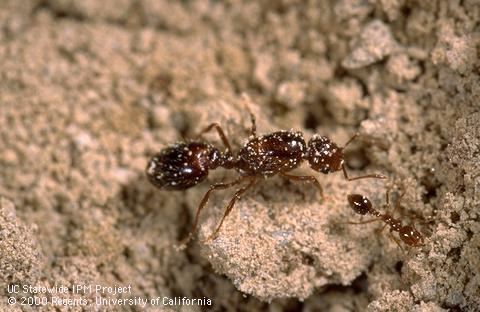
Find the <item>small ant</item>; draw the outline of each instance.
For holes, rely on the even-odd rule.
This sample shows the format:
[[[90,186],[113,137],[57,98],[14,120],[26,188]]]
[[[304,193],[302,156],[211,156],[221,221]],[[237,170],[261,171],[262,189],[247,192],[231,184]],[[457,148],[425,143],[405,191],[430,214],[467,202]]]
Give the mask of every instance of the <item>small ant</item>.
[[[395,207],[392,213],[381,213],[373,207],[371,201],[365,196],[358,194],[349,194],[347,197],[351,208],[358,214],[363,215],[370,214],[376,217],[375,219],[359,222],[346,222],[350,224],[363,224],[378,221],[382,221],[386,224],[381,228],[379,232],[382,232],[386,226],[390,226],[390,236],[397,244],[402,249],[403,249],[397,239],[392,234],[392,232],[398,232],[402,242],[411,247],[419,247],[424,245],[424,236],[412,225],[403,225],[401,220],[394,218],[393,215],[399,208],[402,197],[406,194],[404,190],[397,199]],[[386,203],[387,211],[390,209],[389,189],[386,190]]]
[[[343,149],[359,135],[356,133],[343,147],[339,147],[327,137],[315,135],[311,138],[307,145],[301,132],[283,130],[259,136],[256,135],[256,124],[254,115],[250,111],[250,117],[252,125],[250,131],[251,135],[248,141],[235,155],[228,140],[219,124],[213,123],[201,131],[199,136],[215,128],[225,147],[224,153],[207,142],[197,139],[171,145],[162,150],[151,158],[146,169],[146,174],[150,182],[157,187],[168,190],[184,190],[194,186],[206,179],[210,170],[220,167],[236,170],[240,176],[232,182],[212,184],[205,194],[197,209],[194,222],[191,231],[180,245],[186,245],[191,238],[196,229],[201,211],[207,203],[212,192],[223,189],[227,189],[244,182],[249,182],[237,190],[228,204],[219,225],[209,239],[217,235],[225,219],[229,214],[240,197],[260,179],[265,179],[277,174],[287,179],[313,183],[323,199],[323,190],[317,179],[313,175],[301,176],[287,174],[292,170],[298,167],[303,160],[308,160],[310,166],[313,170],[326,174],[342,170],[345,178],[350,181],[366,178],[386,179],[385,175],[377,174],[371,174],[352,178],[348,176],[344,160]]]

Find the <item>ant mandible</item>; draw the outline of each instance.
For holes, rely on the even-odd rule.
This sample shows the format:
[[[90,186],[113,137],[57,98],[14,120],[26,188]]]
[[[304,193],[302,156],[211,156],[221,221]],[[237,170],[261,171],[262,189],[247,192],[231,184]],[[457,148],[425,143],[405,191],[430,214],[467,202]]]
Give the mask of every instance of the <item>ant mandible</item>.
[[[346,222],[350,224],[363,224],[378,221],[382,221],[386,224],[380,229],[381,233],[388,225],[390,229],[390,236],[397,244],[402,249],[403,249],[397,239],[391,234],[397,231],[402,242],[411,247],[419,247],[424,245],[424,236],[412,225],[403,225],[401,219],[394,218],[393,214],[399,209],[401,200],[405,194],[404,190],[397,199],[394,210],[391,214],[387,211],[391,209],[390,208],[389,189],[386,190],[386,202],[387,212],[383,214],[374,208],[370,200],[365,196],[358,194],[350,194],[346,196],[351,207],[357,214],[364,215],[369,214],[374,216],[377,218],[361,222]]]
[[[343,147],[339,147],[327,137],[315,135],[310,139],[307,146],[301,132],[283,130],[263,135],[257,137],[255,117],[250,111],[251,124],[249,141],[235,155],[228,140],[219,124],[214,122],[201,131],[198,136],[215,129],[225,147],[226,151],[222,152],[211,144],[203,140],[197,139],[171,145],[162,150],[151,158],[146,169],[146,174],[150,182],[158,188],[169,190],[184,190],[194,186],[206,179],[210,170],[220,167],[236,170],[240,176],[233,181],[213,184],[205,194],[197,209],[192,229],[186,238],[181,242],[181,246],[186,245],[193,235],[198,224],[200,212],[206,205],[212,192],[230,188],[244,182],[248,182],[236,191],[227,206],[220,222],[209,239],[217,235],[225,219],[230,213],[238,199],[261,179],[265,179],[277,174],[288,180],[310,182],[317,188],[323,201],[323,190],[317,179],[311,175],[292,175],[288,173],[299,166],[303,160],[308,160],[310,166],[313,170],[326,174],[342,170],[345,178],[350,181],[366,178],[386,179],[382,174],[372,174],[350,178],[348,175],[344,161],[344,148],[354,140],[358,134],[354,135]]]

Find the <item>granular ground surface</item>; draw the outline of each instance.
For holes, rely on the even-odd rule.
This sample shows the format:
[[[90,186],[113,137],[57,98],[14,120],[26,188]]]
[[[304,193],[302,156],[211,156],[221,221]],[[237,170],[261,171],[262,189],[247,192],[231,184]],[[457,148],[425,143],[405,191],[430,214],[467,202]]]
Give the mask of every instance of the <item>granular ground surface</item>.
[[[64,293],[36,295],[50,302],[34,308],[39,311],[393,311],[480,311],[480,85],[478,60],[480,8],[478,1],[324,0],[241,1],[65,0],[2,0],[0,10],[0,311],[22,311],[22,296],[33,296],[35,291],[12,293],[13,287],[71,287]],[[361,135],[345,150],[350,176],[376,172],[389,176],[387,181],[369,179],[347,182],[341,172],[325,175],[311,170],[306,163],[294,173],[318,177],[326,196],[323,202],[313,186],[275,177],[264,180],[240,198],[215,240],[208,240],[236,188],[214,193],[202,214],[198,234],[185,250],[174,248],[189,231],[197,206],[210,184],[237,179],[235,170],[212,170],[207,181],[187,191],[168,192],[157,189],[146,180],[144,171],[149,157],[169,144],[191,137],[213,121],[221,124],[236,151],[248,140],[250,119],[241,94],[250,97],[249,107],[257,117],[259,134],[285,129],[303,132],[307,142],[315,133],[328,136],[341,147],[356,131]],[[426,237],[424,247],[400,249],[379,222],[356,225],[344,223],[364,220],[347,205],[346,194],[357,193],[368,196],[376,208],[385,212],[385,190],[391,186],[394,202],[404,187],[406,193],[396,217],[407,223],[413,222]],[[100,285],[107,290],[74,292],[73,285]],[[127,301],[159,297],[173,300],[156,305]],[[221,150],[224,147],[214,131],[204,137]],[[201,305],[181,303],[183,298],[203,300]],[[125,298],[123,307],[111,302]]]

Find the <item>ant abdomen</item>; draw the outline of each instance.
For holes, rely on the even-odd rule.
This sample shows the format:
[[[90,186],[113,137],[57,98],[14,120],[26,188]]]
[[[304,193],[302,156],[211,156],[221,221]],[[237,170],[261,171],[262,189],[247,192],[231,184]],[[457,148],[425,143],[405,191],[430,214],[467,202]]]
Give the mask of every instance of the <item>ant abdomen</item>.
[[[308,160],[311,168],[316,171],[326,174],[337,171],[341,169],[344,161],[343,149],[338,147],[336,144],[327,137],[324,136],[314,135],[310,140],[308,144]]]
[[[365,196],[358,194],[349,194],[347,197],[349,203],[351,207],[357,214],[364,215],[372,211],[372,204],[369,199]]]
[[[222,156],[218,149],[206,143],[193,141],[185,143],[179,143],[169,146],[153,156],[147,164],[146,174],[150,182],[159,188],[163,188],[169,190],[183,190],[192,187],[201,182],[208,176],[209,169],[213,169],[219,166],[222,160]]]

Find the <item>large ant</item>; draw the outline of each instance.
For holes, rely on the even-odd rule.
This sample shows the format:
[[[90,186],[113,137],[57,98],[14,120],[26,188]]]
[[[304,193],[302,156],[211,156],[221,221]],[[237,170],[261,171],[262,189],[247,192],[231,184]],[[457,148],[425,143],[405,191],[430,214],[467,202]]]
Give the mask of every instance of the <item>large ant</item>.
[[[392,234],[392,232],[398,232],[402,242],[411,247],[418,247],[424,245],[424,236],[412,225],[403,225],[401,220],[393,217],[393,214],[399,209],[401,200],[405,194],[404,190],[398,197],[393,211],[391,214],[387,211],[391,209],[390,208],[389,189],[386,190],[386,202],[387,212],[383,214],[381,213],[373,207],[371,201],[365,196],[358,194],[349,194],[347,197],[351,208],[358,214],[363,215],[370,214],[376,217],[375,219],[359,222],[347,222],[350,224],[363,224],[378,221],[382,221],[386,224],[378,232],[382,232],[386,226],[390,226],[390,236],[397,244],[402,250],[402,248],[399,242]]]
[[[157,187],[169,190],[184,190],[194,186],[206,179],[210,170],[220,167],[228,169],[235,169],[240,175],[237,179],[231,182],[222,182],[211,185],[198,206],[191,231],[180,245],[185,245],[191,238],[196,229],[201,211],[207,203],[212,192],[223,189],[227,189],[243,182],[248,183],[237,190],[228,204],[221,220],[210,239],[217,235],[225,219],[234,207],[236,201],[250,188],[257,183],[259,179],[265,179],[277,174],[287,179],[313,183],[323,199],[323,190],[317,179],[311,175],[304,176],[292,175],[288,173],[299,166],[303,160],[308,160],[310,166],[313,170],[326,174],[342,170],[345,178],[350,181],[366,178],[386,179],[382,174],[371,174],[352,178],[348,176],[344,160],[344,148],[356,138],[358,134],[354,135],[343,147],[339,147],[327,137],[315,135],[310,139],[307,146],[301,132],[283,130],[259,136],[256,135],[256,124],[254,115],[250,112],[250,116],[252,125],[250,131],[251,135],[248,141],[235,155],[228,140],[219,124],[213,123],[201,131],[199,136],[215,128],[225,147],[224,153],[204,140],[197,139],[171,145],[162,150],[151,158],[146,169],[146,174],[150,182]]]

